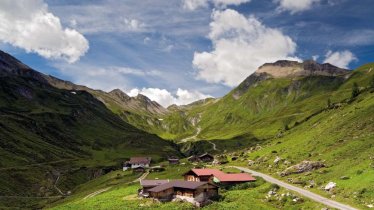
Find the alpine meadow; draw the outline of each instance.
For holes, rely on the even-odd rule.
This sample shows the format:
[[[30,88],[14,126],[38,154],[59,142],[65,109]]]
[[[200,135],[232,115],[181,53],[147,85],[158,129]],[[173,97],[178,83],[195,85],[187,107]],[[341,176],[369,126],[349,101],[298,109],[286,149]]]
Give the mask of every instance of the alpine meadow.
[[[374,19],[372,15],[374,4],[371,0],[214,0],[126,0],[122,1],[102,0],[85,1],[27,0],[0,0],[0,209],[109,209],[206,209],[291,210],[374,209]]]

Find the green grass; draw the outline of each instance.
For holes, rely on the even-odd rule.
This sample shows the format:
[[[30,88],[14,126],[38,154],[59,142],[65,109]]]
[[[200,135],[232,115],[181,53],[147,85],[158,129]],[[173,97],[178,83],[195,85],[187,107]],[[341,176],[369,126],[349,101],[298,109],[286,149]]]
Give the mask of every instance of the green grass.
[[[68,91],[55,88],[32,78],[9,76],[0,78],[0,131],[0,157],[0,195],[13,196],[20,196],[19,203],[15,198],[8,200],[0,200],[0,207],[27,207],[26,202],[30,201],[30,207],[37,208],[34,204],[39,202],[29,200],[25,196],[42,197],[59,195],[53,186],[57,178],[56,171],[62,175],[58,184],[65,191],[70,190],[76,186],[92,179],[95,172],[102,168],[110,166],[120,168],[123,160],[132,156],[147,155],[152,156],[154,161],[161,161],[171,154],[178,156],[180,155],[176,147],[172,142],[164,140],[155,135],[149,134],[125,122],[119,117],[106,108],[101,102],[85,91],[76,91],[75,95]],[[57,161],[60,164],[52,164]],[[44,205],[45,201],[40,202]]]
[[[149,199],[140,199],[136,198],[137,191],[140,187],[139,184],[124,184],[125,180],[129,180],[132,175],[128,172],[113,172],[98,179],[98,180],[89,182],[78,187],[76,191],[72,196],[58,202],[48,207],[51,209],[61,210],[70,209],[134,209],[195,209],[190,203],[178,203],[172,202],[162,203],[156,203]],[[254,209],[311,209],[322,208],[323,206],[307,200],[299,203],[293,202],[291,197],[280,198],[282,194],[286,194],[288,191],[280,188],[277,192],[279,197],[266,198],[267,193],[275,187],[269,183],[265,183],[261,178],[255,183],[243,188],[230,190],[220,189],[221,196],[220,200],[202,209],[245,209],[249,208]],[[147,179],[182,179],[182,174],[189,170],[192,166],[187,164],[185,165],[175,165],[166,167],[166,171],[153,173],[149,174]],[[84,199],[85,196],[107,186],[113,186],[109,191],[99,194],[92,198]],[[117,173],[121,173],[121,178],[118,178]]]

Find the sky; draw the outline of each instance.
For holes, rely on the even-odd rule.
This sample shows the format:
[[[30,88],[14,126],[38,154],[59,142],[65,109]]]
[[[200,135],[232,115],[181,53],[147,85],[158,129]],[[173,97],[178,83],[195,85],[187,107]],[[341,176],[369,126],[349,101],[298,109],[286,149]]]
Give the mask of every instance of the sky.
[[[327,62],[343,68],[353,69],[374,60],[374,17],[372,13],[374,6],[374,0],[176,0],[93,0],[89,1],[71,0],[0,0],[0,49],[9,53],[38,71],[96,89],[107,91],[118,88],[132,96],[143,94],[167,107],[172,104],[185,104],[208,97],[220,97],[226,94],[264,63],[285,59],[301,61],[311,59],[321,63]]]

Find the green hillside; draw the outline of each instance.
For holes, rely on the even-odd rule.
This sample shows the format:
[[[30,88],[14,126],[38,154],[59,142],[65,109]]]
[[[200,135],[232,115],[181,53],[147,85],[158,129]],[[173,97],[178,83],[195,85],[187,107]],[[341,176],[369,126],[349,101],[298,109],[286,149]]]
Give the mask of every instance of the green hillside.
[[[373,202],[374,152],[374,64],[367,64],[353,71],[347,71],[330,65],[305,62],[318,70],[311,73],[303,70],[301,75],[275,77],[265,73],[251,75],[238,86],[222,98],[202,100],[185,106],[172,106],[166,109],[144,96],[130,97],[118,89],[108,93],[69,83],[34,71],[9,55],[1,52],[0,57],[0,196],[0,207],[20,207],[38,208],[51,204],[58,209],[99,206],[103,208],[117,207],[124,196],[133,195],[138,186],[128,181],[137,178],[136,174],[117,171],[124,160],[132,156],[146,155],[152,157],[155,162],[159,162],[170,156],[185,156],[207,152],[238,158],[235,162],[230,160],[230,165],[244,165],[301,186],[328,197],[362,208]],[[255,199],[251,200],[259,209],[286,208],[298,208],[288,203],[266,204],[259,202],[271,185],[265,183],[254,190],[224,192],[226,198],[208,208],[216,209],[231,208],[232,204],[242,203],[244,198],[235,196],[242,193]],[[305,161],[317,162],[319,167],[296,173],[295,165]],[[129,205],[135,209],[142,205],[168,209],[175,208],[175,204],[153,206],[148,203],[129,200]],[[111,190],[85,202],[81,197],[110,185]],[[160,174],[166,178],[174,178],[190,165]],[[338,185],[333,191],[327,192],[322,188],[329,182],[334,182]],[[300,206],[312,209],[315,204],[308,201]],[[266,64],[266,69],[281,68],[275,64]],[[102,205],[113,197],[117,199],[115,203]],[[330,73],[318,74],[326,67]],[[284,65],[289,61],[279,61]],[[298,68],[304,64],[295,64]],[[341,74],[333,73],[337,69]],[[183,205],[178,207],[191,208]]]
[[[137,174],[133,174],[129,172],[116,171],[106,175],[94,181],[89,182],[78,187],[76,191],[75,195],[55,203],[47,207],[47,209],[63,210],[68,209],[136,209],[196,209],[192,204],[179,202],[171,202],[161,203],[155,202],[150,199],[141,199],[137,198],[137,191],[140,187],[139,182],[129,183],[137,177]],[[315,203],[307,199],[303,198],[299,202],[294,202],[293,199],[300,196],[274,185],[269,184],[259,178],[256,182],[248,185],[242,185],[232,189],[226,190],[222,188],[220,191],[221,197],[216,199],[218,201],[201,209],[213,210],[220,209],[245,209],[249,207],[252,209],[313,209],[320,209],[325,206]],[[168,166],[164,172],[153,172],[148,175],[146,179],[181,179],[183,174],[193,166],[183,160],[187,164],[176,166]],[[280,197],[267,198],[268,191],[277,189],[277,193]],[[92,197],[86,197],[100,190],[101,189],[107,189],[107,190]],[[282,200],[280,198],[283,193]]]
[[[170,142],[161,139],[157,136],[144,132],[125,122],[119,117],[106,108],[104,104],[85,91],[71,91],[58,89],[53,87],[43,80],[40,74],[3,55],[1,59],[0,88],[0,175],[0,197],[0,206],[20,206],[35,205],[60,195],[55,185],[64,193],[71,190],[75,186],[114,169],[121,167],[121,162],[127,158],[136,155],[147,155],[153,157],[154,162],[160,161],[170,155],[179,155],[176,146]],[[35,198],[29,200],[30,196]]]

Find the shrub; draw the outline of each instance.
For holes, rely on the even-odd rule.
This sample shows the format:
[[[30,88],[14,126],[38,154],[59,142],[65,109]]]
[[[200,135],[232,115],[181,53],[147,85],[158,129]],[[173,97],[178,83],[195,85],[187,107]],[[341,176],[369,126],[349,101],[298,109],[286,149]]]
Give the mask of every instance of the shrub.
[[[280,186],[276,184],[271,184],[271,189],[279,190],[280,188]]]
[[[355,82],[352,87],[352,93],[351,97],[352,99],[357,97],[360,93],[359,87],[357,83]]]

